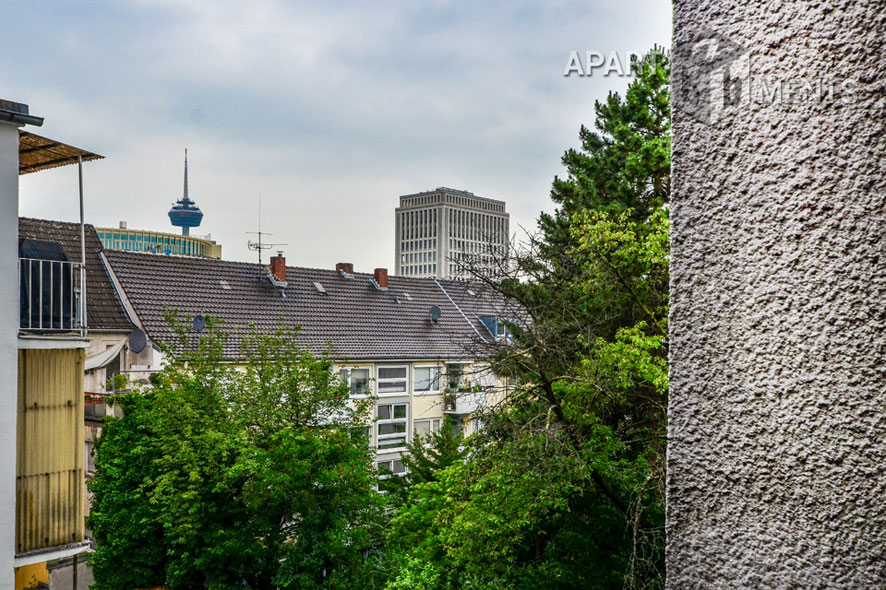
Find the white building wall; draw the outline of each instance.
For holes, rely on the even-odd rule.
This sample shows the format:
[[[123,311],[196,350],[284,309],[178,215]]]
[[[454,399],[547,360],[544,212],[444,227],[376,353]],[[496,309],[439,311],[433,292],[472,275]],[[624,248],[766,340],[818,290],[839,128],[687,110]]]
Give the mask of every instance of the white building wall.
[[[18,374],[17,345],[19,318],[18,269],[18,203],[19,133],[17,124],[0,123],[0,278],[0,338],[0,448],[6,449],[0,456],[0,588],[12,588],[14,584],[16,461],[17,387]]]

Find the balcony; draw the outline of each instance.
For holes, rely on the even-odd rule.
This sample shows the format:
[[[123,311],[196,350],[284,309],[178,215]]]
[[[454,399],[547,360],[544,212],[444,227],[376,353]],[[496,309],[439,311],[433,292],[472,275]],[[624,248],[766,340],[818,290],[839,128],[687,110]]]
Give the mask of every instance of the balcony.
[[[82,338],[86,336],[86,322],[84,306],[82,305],[85,282],[85,272],[81,263],[64,260],[20,257],[19,263],[20,307],[20,335],[67,336]]]
[[[458,391],[448,392],[444,394],[444,404],[443,409],[444,413],[459,415],[465,415],[474,413],[486,407],[486,391],[482,390],[478,391],[469,391]]]

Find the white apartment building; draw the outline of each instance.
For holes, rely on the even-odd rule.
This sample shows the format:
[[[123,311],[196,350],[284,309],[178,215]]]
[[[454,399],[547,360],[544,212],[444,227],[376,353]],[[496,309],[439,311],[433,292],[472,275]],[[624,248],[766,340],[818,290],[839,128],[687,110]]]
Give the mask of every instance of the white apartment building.
[[[395,275],[415,277],[447,279],[467,279],[477,272],[493,277],[500,276],[508,252],[509,234],[509,214],[505,212],[505,202],[477,196],[471,192],[442,187],[430,191],[400,196],[400,206],[396,209],[395,236]]]

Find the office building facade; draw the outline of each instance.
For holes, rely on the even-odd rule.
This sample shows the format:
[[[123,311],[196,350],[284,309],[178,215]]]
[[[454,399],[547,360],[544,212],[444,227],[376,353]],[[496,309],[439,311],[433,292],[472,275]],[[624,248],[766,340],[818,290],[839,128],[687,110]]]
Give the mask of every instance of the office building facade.
[[[509,238],[509,215],[505,210],[505,202],[477,196],[471,192],[440,187],[436,190],[401,196],[395,215],[395,275],[445,279],[467,279],[480,274],[490,277],[501,276],[507,259]]]
[[[203,257],[220,259],[222,255],[221,250],[221,245],[212,240],[210,236],[203,237],[199,236],[181,235],[149,230],[128,229],[124,221],[119,228],[96,228],[103,247],[109,250],[118,250],[140,252],[149,252],[170,255]]]

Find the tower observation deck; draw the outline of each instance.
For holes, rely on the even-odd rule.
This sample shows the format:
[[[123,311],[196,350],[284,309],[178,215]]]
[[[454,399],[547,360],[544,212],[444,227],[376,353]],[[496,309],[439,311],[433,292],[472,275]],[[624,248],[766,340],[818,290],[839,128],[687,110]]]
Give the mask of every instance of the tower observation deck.
[[[189,230],[193,227],[198,227],[201,223],[203,217],[203,213],[197,205],[193,201],[189,199],[188,190],[188,172],[187,149],[185,149],[183,198],[174,203],[168,214],[172,225],[178,227],[182,227],[182,236],[189,236]]]

